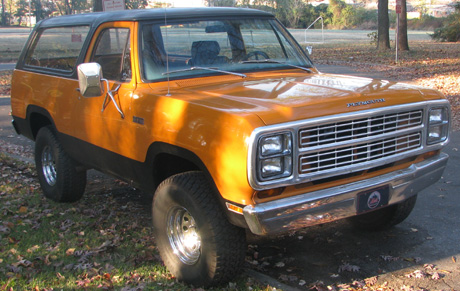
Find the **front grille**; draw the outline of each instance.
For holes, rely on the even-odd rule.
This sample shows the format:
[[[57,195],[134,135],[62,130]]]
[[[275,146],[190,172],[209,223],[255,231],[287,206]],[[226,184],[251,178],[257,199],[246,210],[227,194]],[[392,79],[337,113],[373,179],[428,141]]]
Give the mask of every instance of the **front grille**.
[[[385,114],[319,125],[299,129],[299,143],[298,172],[302,175],[325,173],[339,170],[343,170],[347,167],[355,168],[362,164],[371,162],[388,160],[403,153],[417,149],[422,146],[422,138],[421,127],[423,119],[423,110],[413,110],[404,112]]]
[[[417,110],[405,112],[381,115],[373,117],[334,123],[311,127],[300,130],[299,135],[300,148],[324,145],[357,139],[396,131],[420,125],[422,122],[422,110]]]
[[[411,150],[419,148],[421,145],[421,133],[414,133],[412,134],[404,135],[397,137],[380,140],[368,143],[362,143],[351,146],[340,147],[330,150],[320,151],[300,156],[300,167],[299,171],[301,174],[305,174],[337,168],[371,161],[391,156]]]

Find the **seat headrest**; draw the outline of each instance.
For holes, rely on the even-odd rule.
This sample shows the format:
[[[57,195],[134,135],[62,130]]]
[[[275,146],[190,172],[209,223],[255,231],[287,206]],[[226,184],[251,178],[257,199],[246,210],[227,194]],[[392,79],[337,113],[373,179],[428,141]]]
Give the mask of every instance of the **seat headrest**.
[[[220,47],[217,41],[196,41],[192,43],[191,54],[194,59],[197,55],[201,55],[205,54],[209,56],[210,57],[216,57],[220,52]]]

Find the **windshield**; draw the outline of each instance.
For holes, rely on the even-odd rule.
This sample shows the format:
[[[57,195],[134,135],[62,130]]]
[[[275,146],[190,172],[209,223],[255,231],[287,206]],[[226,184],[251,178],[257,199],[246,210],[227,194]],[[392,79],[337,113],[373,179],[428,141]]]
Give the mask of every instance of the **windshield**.
[[[306,68],[313,66],[294,40],[277,21],[270,19],[234,19],[224,20],[220,19],[212,21],[186,21],[163,24],[143,24],[142,29],[142,72],[144,80],[153,81],[165,80],[168,76],[173,79],[205,75],[238,73],[242,74],[253,71],[291,68],[295,66]]]

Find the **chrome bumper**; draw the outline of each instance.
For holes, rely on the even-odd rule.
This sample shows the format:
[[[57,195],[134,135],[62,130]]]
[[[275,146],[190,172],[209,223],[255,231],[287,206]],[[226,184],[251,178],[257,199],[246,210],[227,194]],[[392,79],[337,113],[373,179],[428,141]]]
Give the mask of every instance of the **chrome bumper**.
[[[407,168],[365,180],[295,196],[259,204],[246,206],[244,210],[244,217],[250,229],[254,234],[263,235],[281,233],[357,215],[357,194],[363,191],[372,189],[380,186],[389,185],[389,205],[403,201],[439,180],[444,170],[448,160],[448,154],[441,154],[411,166]]]

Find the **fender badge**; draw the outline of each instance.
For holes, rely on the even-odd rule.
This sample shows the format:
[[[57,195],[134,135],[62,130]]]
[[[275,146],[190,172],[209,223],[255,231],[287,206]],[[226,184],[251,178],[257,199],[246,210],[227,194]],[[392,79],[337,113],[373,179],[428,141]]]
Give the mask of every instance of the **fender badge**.
[[[353,107],[372,104],[378,103],[382,103],[387,101],[383,98],[379,98],[381,99],[377,99],[362,101],[351,103],[347,103],[347,107]]]
[[[377,207],[380,203],[381,199],[381,195],[380,192],[376,191],[374,191],[374,192],[370,194],[369,199],[368,197],[367,206],[370,208],[368,209],[373,209]]]

